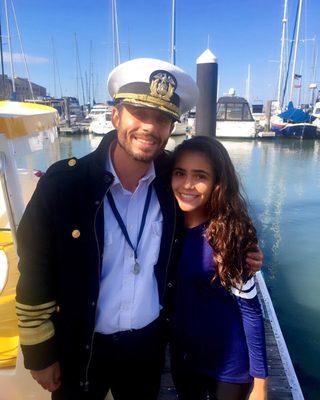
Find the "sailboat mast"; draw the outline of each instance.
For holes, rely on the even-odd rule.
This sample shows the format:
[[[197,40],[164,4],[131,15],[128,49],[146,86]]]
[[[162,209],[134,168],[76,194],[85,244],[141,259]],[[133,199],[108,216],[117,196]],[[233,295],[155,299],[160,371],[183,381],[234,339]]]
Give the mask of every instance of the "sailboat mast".
[[[78,69],[80,77],[80,81],[82,92],[83,101],[83,105],[85,105],[85,94],[83,80],[81,69],[79,53],[77,37],[76,33],[74,33],[75,41],[76,53],[76,57],[78,65]]]
[[[248,68],[248,74],[246,84],[246,98],[249,103],[250,103],[250,91],[251,75],[251,66],[249,63]]]
[[[119,36],[118,32],[117,11],[117,7],[116,0],[112,0],[112,20],[113,40],[113,55],[114,67],[115,67],[120,64],[120,57]]]
[[[26,71],[27,77],[28,82],[31,96],[34,101],[34,95],[30,77],[30,74],[26,58],[23,45],[21,36],[18,23],[13,0],[11,0],[11,4],[14,18],[17,31],[20,45],[21,50],[23,58]]]
[[[0,47],[1,65],[2,79],[2,83],[3,95],[5,99],[5,82],[4,71],[3,54],[3,46],[2,39],[1,22],[1,18],[0,21]]]
[[[287,18],[287,0],[285,0],[284,5],[284,12],[282,22],[282,27],[281,48],[280,61],[279,74],[278,89],[277,96],[277,100],[279,106],[280,104],[280,100],[282,85],[283,76],[284,58],[285,40],[286,36]]]
[[[172,9],[171,28],[171,57],[170,59],[171,63],[175,65],[176,63],[176,1],[174,0],[172,0]]]
[[[16,91],[15,85],[14,70],[13,61],[11,43],[11,35],[9,22],[8,9],[7,4],[7,0],[4,0],[5,11],[7,28],[8,39],[8,43],[10,58],[10,63],[12,80],[13,96],[14,98]]]
[[[294,55],[293,65],[292,72],[291,80],[290,95],[289,97],[290,101],[293,101],[293,93],[295,74],[295,69],[296,65],[297,53],[299,38],[300,25],[302,6],[303,0],[299,0],[298,17],[297,28],[295,40]]]
[[[312,77],[312,81],[310,87],[312,84],[311,90],[310,104],[314,105],[314,94],[316,87],[316,78],[317,64],[318,52],[316,40],[316,35],[313,40],[314,41],[313,56],[313,65],[312,69],[313,69]]]

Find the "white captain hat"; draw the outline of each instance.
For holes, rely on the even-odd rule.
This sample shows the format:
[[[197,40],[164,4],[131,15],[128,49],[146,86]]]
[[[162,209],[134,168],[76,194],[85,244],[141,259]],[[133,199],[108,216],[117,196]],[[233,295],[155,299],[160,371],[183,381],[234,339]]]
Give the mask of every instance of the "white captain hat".
[[[122,63],[112,70],[108,78],[108,88],[110,96],[114,99],[115,103],[119,102],[136,106],[156,108],[168,114],[175,120],[179,120],[181,115],[194,107],[197,101],[198,95],[198,88],[194,80],[180,68],[170,63],[161,60],[149,58],[139,58]]]

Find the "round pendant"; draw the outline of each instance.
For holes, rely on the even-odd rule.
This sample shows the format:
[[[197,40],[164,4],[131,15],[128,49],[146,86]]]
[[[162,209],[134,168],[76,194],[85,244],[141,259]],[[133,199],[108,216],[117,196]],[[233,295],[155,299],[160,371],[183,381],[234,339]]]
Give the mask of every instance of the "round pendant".
[[[138,262],[136,261],[133,269],[133,273],[136,275],[139,274],[140,270],[140,266]]]

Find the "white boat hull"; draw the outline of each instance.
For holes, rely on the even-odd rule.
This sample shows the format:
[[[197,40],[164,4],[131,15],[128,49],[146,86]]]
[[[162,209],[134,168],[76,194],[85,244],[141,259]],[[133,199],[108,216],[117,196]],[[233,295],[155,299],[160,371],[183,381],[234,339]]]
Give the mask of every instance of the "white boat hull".
[[[217,121],[216,126],[216,137],[235,138],[254,138],[256,135],[256,126],[255,121]]]
[[[96,135],[105,135],[114,130],[114,127],[111,121],[107,121],[93,120],[89,127],[89,132],[90,132]]]

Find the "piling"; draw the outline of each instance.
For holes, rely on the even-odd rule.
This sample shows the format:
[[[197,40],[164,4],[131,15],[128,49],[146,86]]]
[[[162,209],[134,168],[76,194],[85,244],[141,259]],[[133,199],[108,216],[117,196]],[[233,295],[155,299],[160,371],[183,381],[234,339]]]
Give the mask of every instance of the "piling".
[[[195,131],[196,135],[215,136],[216,134],[216,117],[218,76],[218,65],[216,56],[207,48],[200,56],[197,60],[197,83],[199,90],[199,98],[196,107],[196,118]]]

